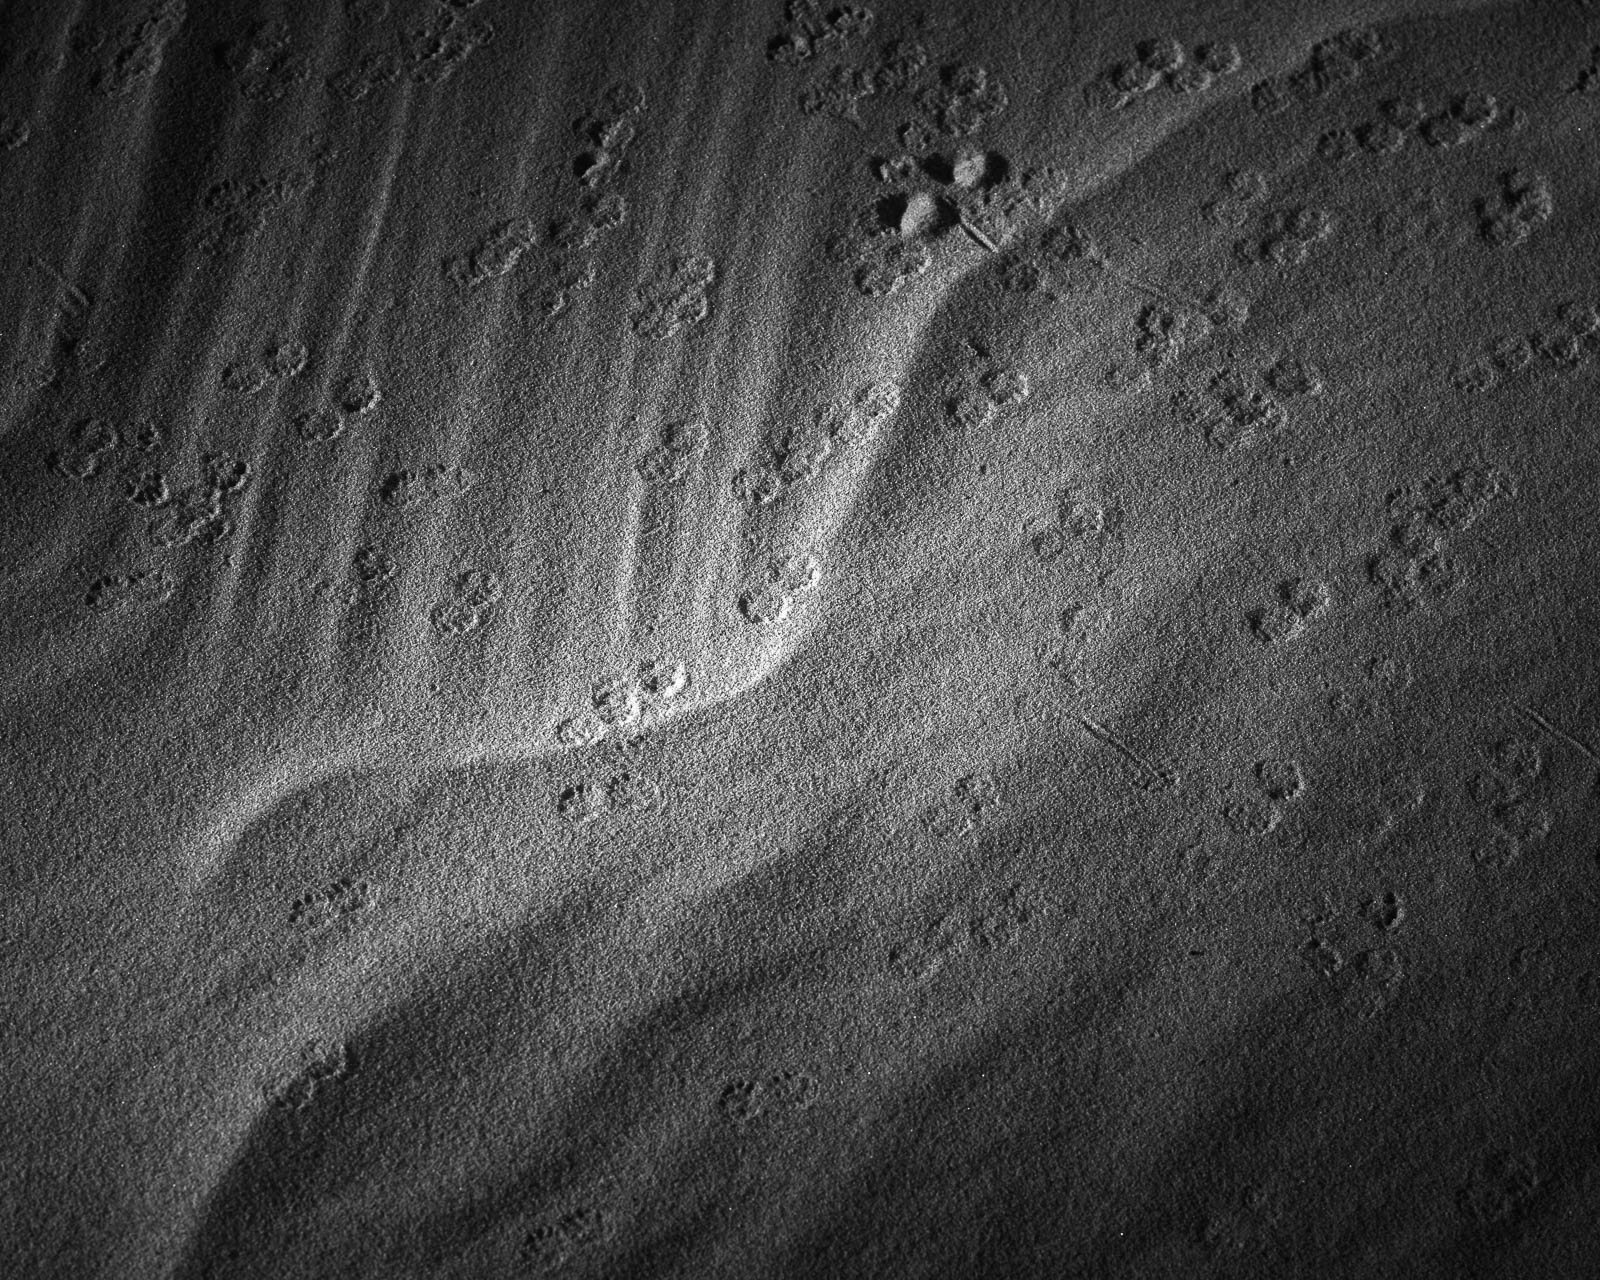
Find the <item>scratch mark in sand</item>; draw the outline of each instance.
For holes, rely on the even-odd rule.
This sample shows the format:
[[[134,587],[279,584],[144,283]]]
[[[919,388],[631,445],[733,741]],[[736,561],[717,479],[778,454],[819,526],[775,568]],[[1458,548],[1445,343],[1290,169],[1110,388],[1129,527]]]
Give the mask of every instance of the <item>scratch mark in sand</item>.
[[[1105,726],[1088,717],[1078,716],[1078,721],[1089,734],[1115,752],[1137,772],[1141,789],[1152,791],[1170,791],[1181,782],[1181,774],[1169,767],[1156,765],[1142,756],[1125,743]]]
[[[1516,709],[1520,715],[1550,735],[1566,743],[1578,751],[1594,763],[1600,764],[1600,754],[1580,739],[1566,732],[1555,725],[1549,720],[1531,708],[1524,705],[1518,705]]]

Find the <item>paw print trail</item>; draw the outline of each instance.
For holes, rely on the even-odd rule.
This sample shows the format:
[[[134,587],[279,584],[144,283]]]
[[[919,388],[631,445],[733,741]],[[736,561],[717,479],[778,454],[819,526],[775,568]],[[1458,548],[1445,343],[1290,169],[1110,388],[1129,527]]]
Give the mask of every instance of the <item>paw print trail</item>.
[[[547,576],[561,594],[551,632],[557,679],[572,683],[601,656],[621,667],[659,650],[698,655],[691,703],[730,697],[765,677],[822,613],[808,607],[762,635],[745,626],[736,604],[749,579],[770,557],[803,549],[824,559],[868,478],[898,406],[900,360],[879,361],[870,353],[902,348],[937,302],[932,290],[882,306],[840,309],[837,279],[819,268],[821,214],[806,197],[774,199],[771,193],[804,191],[830,162],[825,138],[808,139],[797,152],[773,148],[770,137],[738,128],[739,111],[720,101],[725,88],[689,77],[677,99],[644,116],[636,145],[644,168],[686,146],[691,129],[703,172],[669,204],[644,204],[635,230],[643,251],[630,259],[624,331],[605,336],[618,350],[609,363],[587,462],[563,464],[570,488],[556,500],[573,526]],[[589,322],[581,311],[571,320],[575,330]],[[854,352],[844,361],[821,352]]]

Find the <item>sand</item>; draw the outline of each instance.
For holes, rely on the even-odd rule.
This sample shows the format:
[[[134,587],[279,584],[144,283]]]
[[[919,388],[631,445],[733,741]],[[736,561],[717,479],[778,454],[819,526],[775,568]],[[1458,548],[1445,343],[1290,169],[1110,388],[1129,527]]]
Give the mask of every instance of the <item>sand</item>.
[[[23,1277],[1584,1277],[1600,1257],[1597,697],[1600,11],[1588,3],[1283,5],[678,2],[79,0],[0,14],[0,413],[0,939],[0,1275]]]

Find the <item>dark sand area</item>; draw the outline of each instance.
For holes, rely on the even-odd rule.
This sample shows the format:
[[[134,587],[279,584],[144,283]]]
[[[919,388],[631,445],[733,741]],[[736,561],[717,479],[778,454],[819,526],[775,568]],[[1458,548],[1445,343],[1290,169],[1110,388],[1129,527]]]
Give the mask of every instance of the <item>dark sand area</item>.
[[[1600,4],[1277,4],[683,0],[17,0],[0,21],[0,1277],[430,1278],[1585,1277],[1600,1275],[1600,396]]]

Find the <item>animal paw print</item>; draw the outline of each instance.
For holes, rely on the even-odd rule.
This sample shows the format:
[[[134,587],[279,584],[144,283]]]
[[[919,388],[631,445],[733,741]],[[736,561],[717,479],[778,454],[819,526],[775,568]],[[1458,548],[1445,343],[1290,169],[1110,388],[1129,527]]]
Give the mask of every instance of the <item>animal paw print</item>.
[[[1262,643],[1277,644],[1293,640],[1304,634],[1307,624],[1326,613],[1332,602],[1332,593],[1322,581],[1296,577],[1280,582],[1274,592],[1274,599],[1267,605],[1251,612],[1247,617],[1249,628],[1256,639]]]
[[[1208,91],[1219,78],[1234,74],[1244,62],[1236,45],[1227,41],[1201,42],[1188,53],[1180,42],[1170,36],[1141,39],[1134,47],[1132,56],[1106,69],[1088,89],[1090,105],[1110,110],[1122,110],[1164,85],[1174,94],[1186,95]]]
[[[73,424],[67,442],[48,457],[50,468],[64,477],[82,482],[92,481],[99,473],[106,460],[122,443],[120,434],[114,426],[96,417],[84,417]]]
[[[377,891],[369,882],[351,877],[342,877],[324,888],[305,894],[293,903],[289,917],[290,925],[310,931],[317,931],[370,908],[376,900]]]
[[[1232,169],[1225,174],[1222,183],[1223,193],[1204,204],[1201,210],[1203,216],[1214,225],[1235,230],[1242,230],[1249,220],[1252,209],[1264,199],[1268,190],[1265,176],[1256,169]]]
[[[317,1040],[310,1040],[301,1048],[299,1067],[279,1074],[263,1087],[263,1095],[268,1104],[276,1110],[301,1113],[312,1104],[318,1094],[349,1076],[357,1066],[349,1047],[343,1043],[329,1045]]]
[[[1548,178],[1541,174],[1514,169],[1503,173],[1495,190],[1477,201],[1475,207],[1480,235],[1489,244],[1501,249],[1523,245],[1534,232],[1549,222],[1554,212],[1554,202]]]
[[[461,497],[476,485],[477,478],[473,471],[437,464],[425,469],[401,468],[386,475],[377,488],[379,499],[386,507],[396,511],[408,511],[430,501],[447,502]]]
[[[767,58],[776,63],[792,65],[807,62],[823,53],[836,50],[855,40],[868,36],[875,26],[875,14],[862,6],[846,5],[829,8],[822,0],[789,0],[785,10],[785,18],[778,31],[767,43]]]
[[[705,424],[699,420],[686,419],[669,422],[659,428],[637,465],[638,473],[648,486],[669,486],[679,484],[684,480],[697,457],[704,451],[706,440]]]
[[[1301,915],[1308,932],[1299,948],[1300,963],[1319,980],[1345,1013],[1365,1021],[1383,1014],[1399,997],[1408,974],[1405,954],[1391,942],[1406,917],[1397,894],[1389,892],[1363,903],[1357,918],[1380,935],[1378,947],[1362,945],[1371,939],[1355,930],[1353,923],[1326,898],[1320,907]]]
[[[956,835],[973,836],[991,812],[1000,802],[999,786],[993,776],[986,773],[966,774],[957,780],[949,794],[926,820],[925,824],[931,833],[941,836]]]
[[[1497,846],[1479,851],[1476,860],[1506,867],[1519,861],[1523,853],[1545,841],[1554,825],[1554,815],[1546,797],[1548,760],[1542,746],[1527,737],[1513,736],[1498,741],[1489,752],[1486,767],[1474,775],[1468,783],[1468,794],[1488,815],[1500,839]]]
[[[1107,273],[1109,266],[1105,253],[1090,231],[1078,224],[1067,222],[1047,229],[1036,238],[1006,251],[1000,259],[998,281],[1004,292],[1025,295],[1039,293],[1056,300],[1099,275]]]
[[[1231,363],[1214,369],[1201,384],[1182,389],[1171,398],[1174,415],[1184,428],[1201,430],[1209,444],[1219,452],[1246,449],[1280,434],[1290,422],[1285,400],[1321,394],[1323,385],[1319,372],[1299,357],[1284,357],[1262,371],[1250,371]]]
[[[672,258],[636,288],[636,302],[631,321],[634,332],[641,337],[656,341],[670,338],[681,330],[704,321],[710,315],[710,292],[717,278],[716,265],[710,257],[703,255],[679,255]]]
[[[820,1091],[817,1079],[807,1071],[781,1070],[759,1078],[736,1077],[726,1083],[716,1098],[716,1110],[725,1120],[742,1129],[764,1118],[771,1118],[810,1110],[816,1103]]]
[[[739,610],[747,622],[758,625],[775,623],[787,617],[797,595],[808,593],[816,587],[820,577],[820,567],[816,557],[808,553],[770,560],[765,575],[765,581],[741,594],[738,603]]]
[[[684,662],[674,658],[656,656],[641,660],[633,676],[606,675],[596,679],[591,686],[588,704],[580,714],[565,718],[557,725],[555,734],[558,744],[569,749],[581,749],[599,743],[615,730],[633,732],[649,713],[661,710],[685,691],[690,683],[690,674]]]
[[[1236,243],[1235,252],[1240,262],[1246,265],[1266,264],[1282,269],[1296,268],[1304,264],[1317,244],[1330,238],[1336,229],[1333,215],[1325,209],[1307,206],[1295,206],[1270,212],[1264,215],[1255,234]]]
[[[946,388],[945,410],[952,420],[968,430],[975,430],[988,425],[998,411],[1021,405],[1029,399],[1032,389],[1028,375],[1013,366],[995,361],[985,346],[969,342],[972,359],[968,370],[953,380]]]
[[[162,568],[103,575],[95,580],[85,593],[84,602],[92,612],[103,614],[134,608],[159,606],[170,600],[176,586],[171,574]]]
[[[1369,581],[1382,590],[1391,608],[1411,609],[1428,596],[1441,594],[1454,586],[1459,576],[1447,550],[1452,540],[1469,530],[1497,499],[1514,494],[1510,478],[1496,466],[1474,463],[1444,476],[1433,477],[1390,495],[1386,506],[1391,522],[1387,546],[1368,558]]]
[[[520,1267],[535,1274],[554,1273],[563,1269],[578,1256],[608,1241],[614,1233],[614,1224],[610,1214],[602,1209],[580,1206],[538,1222],[525,1234],[518,1251],[517,1260]]]
[[[148,526],[149,537],[159,548],[172,549],[198,542],[216,542],[227,536],[233,527],[227,513],[227,499],[247,487],[252,475],[249,464],[220,453],[202,455],[200,466],[201,476],[196,482],[179,491],[166,502],[154,508],[156,514]]]
[[[225,389],[234,394],[248,396],[257,394],[273,381],[287,381],[298,377],[308,365],[311,354],[305,344],[297,341],[287,340],[264,347],[248,356],[235,360],[223,368],[220,379]]]
[[[847,265],[851,270],[850,281],[862,296],[875,299],[887,297],[897,292],[907,282],[925,273],[933,263],[933,252],[926,235],[932,228],[938,210],[914,199],[907,199],[905,210],[899,211],[894,226],[882,226],[883,211],[876,208],[862,214],[850,228],[831,237],[826,245],[826,254],[830,261]]]
[[[1349,28],[1314,44],[1303,62],[1292,71],[1269,77],[1252,85],[1250,98],[1253,108],[1263,116],[1278,115],[1297,105],[1305,105],[1357,80],[1380,59],[1393,51],[1393,46],[1375,28]]]
[[[819,473],[836,449],[867,443],[899,409],[901,394],[898,384],[879,380],[862,385],[848,400],[819,406],[808,421],[782,423],[767,433],[759,459],[735,472],[731,486],[735,497],[746,506],[769,505],[793,487]]]
[[[477,630],[483,625],[491,608],[502,597],[503,589],[498,575],[487,570],[469,569],[459,574],[452,582],[452,598],[435,605],[430,615],[434,630],[444,637],[460,636]]]
[[[613,775],[602,783],[583,781],[569,785],[557,796],[556,811],[563,822],[576,827],[586,826],[615,814],[646,814],[659,810],[663,799],[660,785],[653,780],[632,770],[625,770]]]
[[[1040,564],[1049,564],[1065,553],[1071,552],[1080,560],[1086,560],[1098,570],[1108,558],[1114,562],[1120,552],[1126,525],[1126,512],[1119,503],[1068,488],[1062,488],[1057,495],[1056,511],[1050,524],[1035,529],[1031,537],[1031,547]],[[1072,619],[1064,616],[1064,633],[1070,633]],[[1074,609],[1073,617],[1082,609]]]
[[[1221,810],[1224,823],[1235,835],[1256,838],[1263,837],[1277,830],[1290,807],[1301,798],[1305,790],[1304,773],[1298,762],[1290,759],[1266,758],[1256,762],[1252,773],[1256,794],[1230,803]]]
[[[1475,90],[1453,95],[1439,110],[1418,99],[1392,98],[1379,103],[1377,117],[1348,128],[1337,128],[1321,134],[1315,147],[1320,158],[1340,164],[1363,153],[1379,157],[1401,151],[1413,135],[1433,149],[1451,149],[1474,141],[1491,129],[1519,128],[1523,118],[1519,110],[1503,111],[1495,96]]]
[[[989,953],[1019,944],[1027,930],[1046,912],[1046,905],[1020,883],[1014,883],[999,895],[989,894],[968,909],[947,911],[925,929],[920,936],[891,948],[888,957],[890,971],[902,978],[917,981],[928,979],[953,960]]]
[[[1554,320],[1529,333],[1511,334],[1495,339],[1487,347],[1462,359],[1451,372],[1451,382],[1457,390],[1470,394],[1484,394],[1504,384],[1519,381],[1543,369],[1571,374],[1589,362],[1600,343],[1600,307],[1591,301],[1569,300],[1556,307]]]
[[[467,252],[446,259],[444,269],[446,277],[463,289],[474,289],[492,280],[509,274],[538,240],[538,229],[533,219],[525,216],[505,220],[489,228]]]

